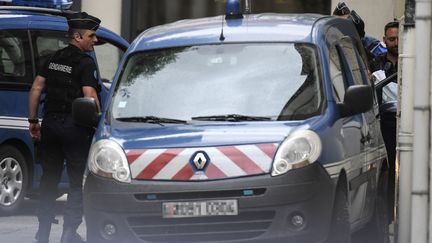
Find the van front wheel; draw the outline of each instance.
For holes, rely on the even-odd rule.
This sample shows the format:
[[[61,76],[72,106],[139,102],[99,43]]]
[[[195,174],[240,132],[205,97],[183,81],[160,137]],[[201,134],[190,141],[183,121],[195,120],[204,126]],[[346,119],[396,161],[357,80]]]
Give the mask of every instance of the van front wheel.
[[[343,181],[339,181],[339,182],[336,188],[335,198],[331,223],[330,229],[329,236],[326,243],[351,243],[350,225],[349,220],[349,215],[348,202],[346,190]]]
[[[388,201],[388,197],[387,193],[388,187],[388,170],[381,173],[380,179],[378,185],[377,195],[375,201],[375,205],[373,217],[366,227],[366,231],[364,235],[370,239],[366,240],[369,242],[384,243],[390,243],[389,234],[389,217]]]
[[[27,190],[28,180],[28,171],[24,156],[22,154],[16,147],[8,146],[1,146],[0,149],[0,214],[10,214],[16,211],[20,206],[24,199],[25,194]]]

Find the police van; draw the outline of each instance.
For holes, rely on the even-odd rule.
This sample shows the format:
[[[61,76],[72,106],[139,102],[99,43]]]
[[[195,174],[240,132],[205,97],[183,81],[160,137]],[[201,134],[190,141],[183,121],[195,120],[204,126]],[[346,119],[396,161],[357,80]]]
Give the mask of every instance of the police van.
[[[90,151],[84,185],[84,207],[87,229],[87,240],[94,243],[182,242],[310,242],[350,243],[352,233],[362,229],[368,232],[368,242],[388,242],[384,191],[386,160],[387,156],[380,130],[378,105],[373,87],[368,78],[365,53],[355,28],[350,20],[314,14],[243,14],[239,1],[228,0],[226,15],[181,21],[145,30],[132,44],[125,54],[115,76],[109,98],[101,116],[96,112],[96,104],[88,98],[78,98],[73,105],[73,117],[78,124],[98,127]]]
[[[36,197],[41,171],[41,167],[35,156],[34,144],[28,132],[28,94],[33,80],[42,64],[56,51],[68,45],[67,31],[68,27],[65,15],[73,12],[65,9],[73,3],[69,0],[32,1],[28,0],[7,0],[0,2],[0,212],[9,213],[16,211],[25,196]],[[112,80],[120,58],[129,45],[127,41],[102,26],[97,32],[98,42],[94,52],[89,54],[98,60],[110,60],[110,62],[99,62],[99,75],[101,80],[107,81]],[[105,99],[110,83],[101,84],[102,89],[101,94],[103,100]],[[66,188],[67,180],[63,180],[62,188]]]

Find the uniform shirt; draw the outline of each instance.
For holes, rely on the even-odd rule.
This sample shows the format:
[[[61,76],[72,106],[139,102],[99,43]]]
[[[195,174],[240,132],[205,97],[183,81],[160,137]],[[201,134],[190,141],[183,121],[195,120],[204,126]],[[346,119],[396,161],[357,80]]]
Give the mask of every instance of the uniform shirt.
[[[387,78],[388,77],[393,73],[397,73],[397,62],[394,66],[393,63],[388,59],[387,58],[387,53],[380,55],[371,60],[369,64],[369,68],[372,73],[379,70],[383,70],[385,73]]]
[[[73,70],[73,76],[75,80],[79,80],[81,87],[88,86],[92,87],[96,90],[98,90],[98,81],[97,70],[96,65],[94,61],[90,56],[86,55],[87,57],[81,59],[79,64],[77,70]],[[39,73],[40,76],[47,78],[50,71],[50,59],[44,64],[42,69]],[[82,51],[77,47],[73,45],[68,45],[70,46],[58,51],[69,51],[73,53],[78,52],[82,53]],[[53,67],[63,71],[68,71],[67,67],[63,67]]]
[[[388,59],[387,58],[387,54],[383,54],[376,57],[371,61],[369,63],[369,68],[372,73],[379,70],[383,70],[385,73],[386,77],[388,77],[394,73],[397,73],[397,62],[394,66],[393,63]],[[397,99],[397,78],[394,78],[390,83],[385,86],[381,89],[377,89],[377,96],[379,104],[385,103],[391,101],[393,101]]]
[[[58,51],[45,63],[39,75],[46,78],[46,97],[44,109],[44,114],[70,114],[72,103],[75,98],[82,97],[82,87],[85,86],[93,87],[98,92],[98,79],[96,65],[93,59],[82,51],[77,47],[73,45],[69,45],[69,46]]]

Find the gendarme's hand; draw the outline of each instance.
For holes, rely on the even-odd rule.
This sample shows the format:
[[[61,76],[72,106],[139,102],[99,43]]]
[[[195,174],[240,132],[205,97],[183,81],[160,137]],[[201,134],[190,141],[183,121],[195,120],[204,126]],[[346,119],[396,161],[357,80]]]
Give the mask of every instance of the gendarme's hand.
[[[32,139],[36,140],[40,140],[40,130],[41,128],[39,123],[30,123],[29,127],[29,131],[30,135],[32,138]]]

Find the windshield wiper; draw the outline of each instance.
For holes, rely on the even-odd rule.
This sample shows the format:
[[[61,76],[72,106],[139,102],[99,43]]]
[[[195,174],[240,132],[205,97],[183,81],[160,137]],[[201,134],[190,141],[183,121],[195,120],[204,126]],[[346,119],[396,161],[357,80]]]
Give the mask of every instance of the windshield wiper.
[[[139,122],[157,124],[158,124],[162,126],[164,125],[161,123],[168,123],[183,124],[187,123],[186,121],[182,120],[169,118],[165,118],[153,116],[135,116],[131,117],[124,117],[116,118],[116,120],[130,122]]]
[[[260,121],[271,120],[271,118],[269,117],[255,116],[249,116],[237,114],[226,114],[228,115],[224,115],[204,116],[200,116],[190,118],[193,120],[214,121],[234,121],[232,122],[241,121]]]

